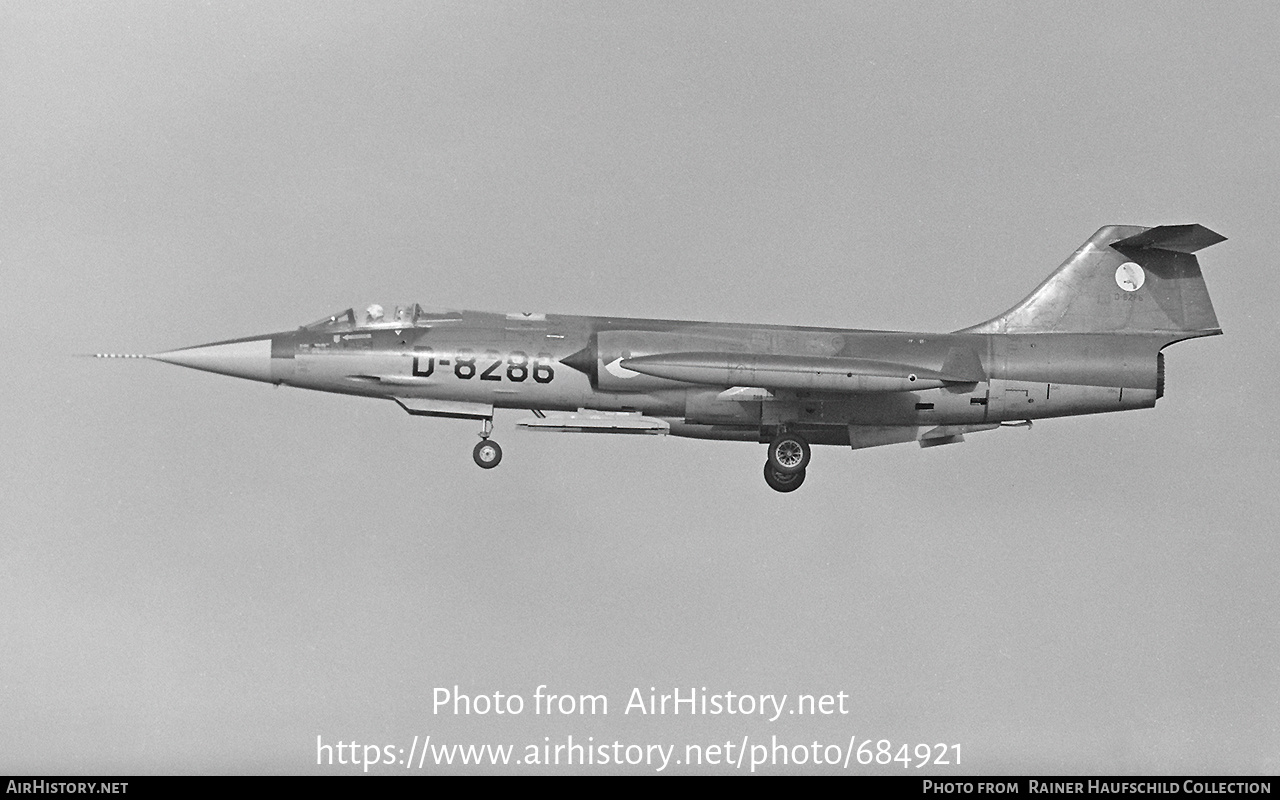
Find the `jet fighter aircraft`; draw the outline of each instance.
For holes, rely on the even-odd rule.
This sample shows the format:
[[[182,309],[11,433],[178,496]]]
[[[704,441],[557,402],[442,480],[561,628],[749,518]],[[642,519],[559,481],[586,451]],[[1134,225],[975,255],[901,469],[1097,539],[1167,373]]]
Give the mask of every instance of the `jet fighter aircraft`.
[[[426,310],[415,304],[348,309],[292,331],[235,339],[148,355],[96,354],[100,357],[144,358],[279,385],[392,400],[411,415],[478,420],[482,425],[472,459],[485,470],[498,466],[503,450],[491,437],[495,409],[524,409],[534,414],[516,425],[538,431],[666,435],[767,444],[764,481],[777,492],[792,492],[804,482],[813,444],[863,448],[911,441],[927,448],[961,442],[966,434],[1047,418],[1153,407],[1164,391],[1163,348],[1178,341],[1221,333],[1195,253],[1226,238],[1195,224],[1145,227],[1111,225],[1101,228],[1024,300],[991,320],[948,334],[537,314]]]

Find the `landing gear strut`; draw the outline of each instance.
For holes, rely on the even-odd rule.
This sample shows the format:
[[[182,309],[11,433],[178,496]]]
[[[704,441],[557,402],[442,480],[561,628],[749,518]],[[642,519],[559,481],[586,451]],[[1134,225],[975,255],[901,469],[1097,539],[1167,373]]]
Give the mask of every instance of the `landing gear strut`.
[[[473,450],[473,459],[478,466],[484,469],[491,469],[498,466],[502,458],[502,451],[498,443],[489,439],[492,432],[492,418],[482,419],[482,430],[480,434],[481,440]]]

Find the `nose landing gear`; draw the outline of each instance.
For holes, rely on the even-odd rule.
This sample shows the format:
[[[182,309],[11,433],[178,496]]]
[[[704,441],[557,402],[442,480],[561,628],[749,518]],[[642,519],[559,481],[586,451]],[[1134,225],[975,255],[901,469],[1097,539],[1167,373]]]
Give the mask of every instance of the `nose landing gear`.
[[[477,465],[484,469],[491,469],[495,467],[500,463],[502,456],[502,451],[499,445],[495,442],[487,440],[483,440],[477,444],[473,450],[473,459]]]
[[[478,466],[484,469],[491,469],[499,465],[502,458],[502,451],[498,443],[489,439],[492,432],[492,417],[482,420],[481,440],[473,450],[473,459]]]

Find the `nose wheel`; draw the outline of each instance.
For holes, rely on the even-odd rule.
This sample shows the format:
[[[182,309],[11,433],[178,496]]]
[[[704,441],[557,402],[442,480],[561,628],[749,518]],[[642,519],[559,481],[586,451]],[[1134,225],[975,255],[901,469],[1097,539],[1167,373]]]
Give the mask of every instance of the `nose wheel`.
[[[492,432],[492,417],[482,420],[482,429],[480,433],[481,440],[473,450],[473,459],[478,466],[484,469],[491,469],[499,465],[502,458],[502,450],[498,443],[489,439]]]
[[[478,443],[473,450],[473,459],[478,466],[484,469],[491,469],[498,466],[502,458],[502,451],[500,446],[495,441],[485,439]]]

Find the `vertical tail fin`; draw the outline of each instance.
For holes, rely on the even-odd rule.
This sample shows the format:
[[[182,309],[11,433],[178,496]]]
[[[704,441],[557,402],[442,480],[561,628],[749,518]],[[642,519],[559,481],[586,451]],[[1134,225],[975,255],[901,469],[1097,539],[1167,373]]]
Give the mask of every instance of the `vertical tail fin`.
[[[995,318],[959,332],[966,333],[1170,333],[1182,337],[1222,333],[1194,252],[1226,238],[1198,224],[1145,228],[1134,226],[1105,226],[1096,233],[1024,300]]]

